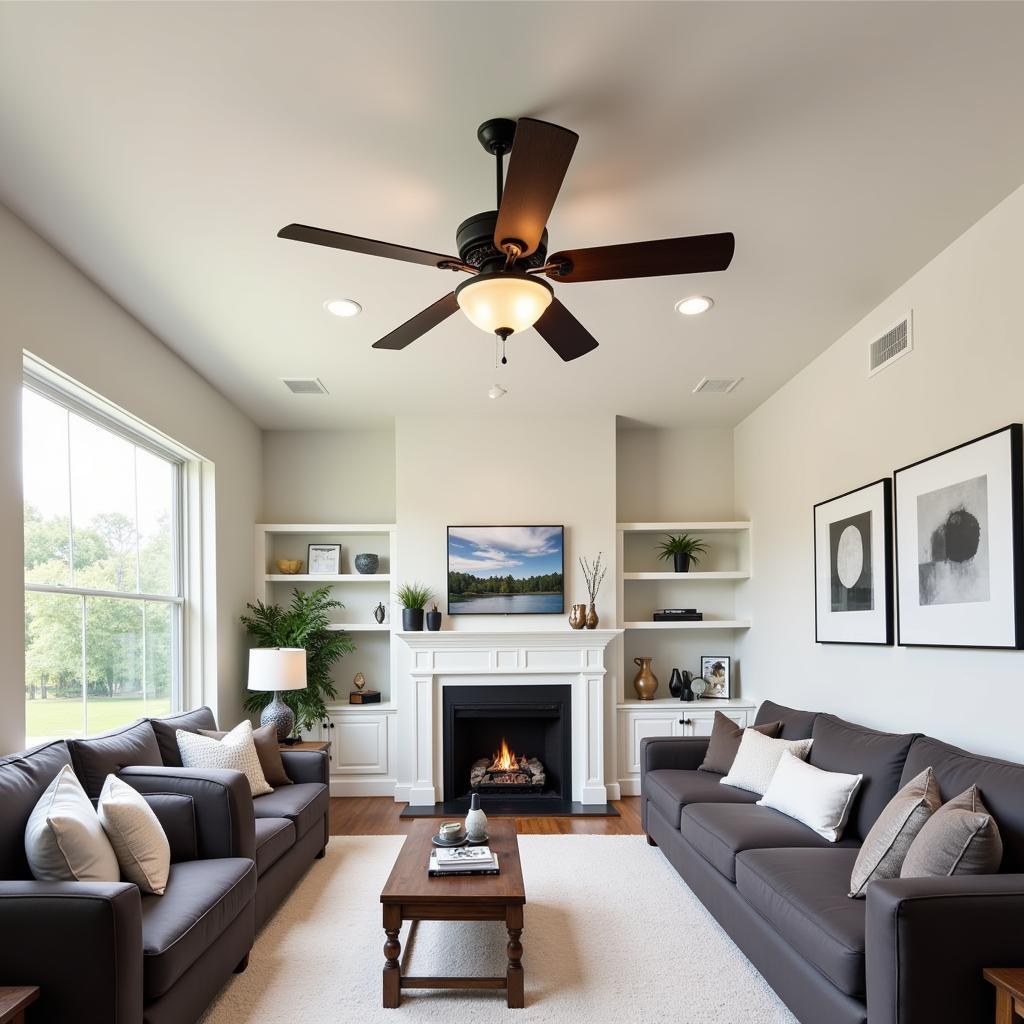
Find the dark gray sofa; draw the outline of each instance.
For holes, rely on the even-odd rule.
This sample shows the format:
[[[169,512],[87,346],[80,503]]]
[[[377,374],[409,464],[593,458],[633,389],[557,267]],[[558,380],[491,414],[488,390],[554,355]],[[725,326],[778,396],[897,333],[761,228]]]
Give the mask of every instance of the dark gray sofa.
[[[720,776],[697,771],[707,749],[708,738],[650,738],[641,743],[641,811],[644,830],[803,1024],[933,1024],[937,1021],[988,1024],[993,1014],[992,989],[981,978],[982,967],[1024,964],[1024,766],[978,756],[920,734],[891,734],[870,730],[826,714],[797,711],[766,701],[760,706],[755,723],[782,721],[783,739],[814,738],[809,762],[828,771],[863,772],[865,778],[841,841],[832,845],[798,822],[771,809],[754,806],[757,796],[719,785]],[[870,884],[865,901],[847,897],[853,863],[865,834],[900,786],[931,765],[945,801],[976,783],[999,825],[1005,851],[1000,873],[993,876],[886,880]]]
[[[294,783],[254,799],[243,774],[230,770],[182,768],[174,736],[175,729],[216,729],[211,710],[204,708],[166,719],[141,721],[96,738],[56,742],[0,760],[0,932],[4,937],[4,955],[0,957],[0,985],[37,984],[42,994],[27,1016],[31,1024],[185,1024],[198,1019],[234,969],[244,969],[256,933],[317,856],[322,857],[328,840],[328,760],[325,752],[283,751],[286,772]],[[164,896],[142,895],[132,883],[41,883],[32,879],[24,853],[24,828],[35,802],[61,767],[70,763],[90,798],[97,798],[107,775],[114,773],[145,795],[168,835],[173,859],[169,884]]]

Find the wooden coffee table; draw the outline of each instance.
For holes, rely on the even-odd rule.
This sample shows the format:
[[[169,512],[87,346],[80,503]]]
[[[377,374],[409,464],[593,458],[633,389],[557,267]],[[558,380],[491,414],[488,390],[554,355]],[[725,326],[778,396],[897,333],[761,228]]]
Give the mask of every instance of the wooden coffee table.
[[[429,878],[427,870],[432,835],[436,833],[438,820],[424,819],[416,822],[406,840],[380,897],[383,915],[385,965],[383,971],[383,1007],[399,1008],[402,989],[506,989],[508,1008],[522,1008],[524,1004],[524,973],[521,961],[523,950],[520,940],[526,899],[514,821],[491,819],[489,823],[489,846],[498,856],[500,875]],[[504,921],[508,931],[508,964],[505,977],[403,977],[399,934],[403,921]]]

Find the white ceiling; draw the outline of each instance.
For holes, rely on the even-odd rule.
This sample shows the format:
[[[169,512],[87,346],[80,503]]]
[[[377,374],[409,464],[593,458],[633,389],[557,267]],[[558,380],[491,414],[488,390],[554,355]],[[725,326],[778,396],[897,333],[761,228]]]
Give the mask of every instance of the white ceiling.
[[[453,3],[236,3],[0,3],[0,197],[264,427],[322,427],[369,423],[399,412],[576,413],[607,410],[646,423],[734,424],[1024,179],[1020,100],[1024,92],[1024,5],[1017,3]],[[509,368],[495,370],[493,341],[457,315],[401,353],[371,350],[371,343],[452,288],[460,278],[449,273],[280,240],[275,231],[292,220],[449,253],[462,218],[493,206],[493,165],[475,140],[476,126],[488,117],[529,115],[564,123],[582,136],[549,227],[552,250],[732,229],[737,255],[727,273],[686,278],[556,285],[559,296],[602,343],[597,352],[564,365],[532,330],[511,340]],[[693,396],[690,389],[705,375],[746,378],[731,396]],[[681,319],[672,304],[692,292],[711,294],[717,306],[703,318]],[[327,397],[292,396],[279,381],[290,376],[320,376],[332,393]],[[366,311],[352,321],[330,317],[320,303],[334,297],[355,297]],[[510,390],[498,404],[485,397],[495,380]]]

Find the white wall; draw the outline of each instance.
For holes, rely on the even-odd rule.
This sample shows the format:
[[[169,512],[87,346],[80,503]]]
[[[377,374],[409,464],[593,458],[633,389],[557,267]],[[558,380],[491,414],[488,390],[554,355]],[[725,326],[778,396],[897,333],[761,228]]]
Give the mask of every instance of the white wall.
[[[7,568],[0,583],[0,751],[20,749],[24,735],[24,699],[20,393],[23,349],[31,352],[216,464],[216,635],[218,678],[214,681],[218,714],[226,723],[239,719],[244,685],[243,635],[237,619],[251,595],[252,526],[260,501],[261,452],[259,431],[249,420],[176,355],[15,216],[0,205],[0,497],[0,561]]]
[[[1024,719],[1024,652],[815,645],[814,637],[812,553],[812,504],[890,474],[894,469],[1024,417],[1024,305],[1021,300],[1024,191],[1020,189],[995,208],[744,421],[735,431],[737,515],[754,521],[755,577],[741,590],[740,601],[753,618],[753,628],[740,642],[746,694],[807,708],[824,709],[870,725],[897,730],[921,730],[981,752],[1022,759],[1021,724]],[[915,351],[869,380],[866,376],[866,345],[913,307]]]
[[[292,522],[316,523],[333,522],[366,523],[390,523],[395,521],[395,454],[394,431],[389,427],[359,431],[264,431],[263,436],[263,522]],[[296,401],[317,402],[317,396],[297,396]]]

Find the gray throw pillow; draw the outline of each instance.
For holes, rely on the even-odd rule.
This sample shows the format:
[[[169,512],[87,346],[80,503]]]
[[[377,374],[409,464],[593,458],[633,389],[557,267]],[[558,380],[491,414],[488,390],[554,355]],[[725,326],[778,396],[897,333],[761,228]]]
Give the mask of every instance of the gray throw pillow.
[[[744,729],[720,711],[715,711],[712,731],[705,758],[698,770],[727,776],[738,752]],[[782,726],[781,720],[748,727],[770,738],[776,738]]]
[[[1002,842],[996,822],[982,802],[976,785],[943,805],[926,823],[911,846],[902,867],[901,877],[945,877],[955,875],[975,875],[997,873],[1002,859]]]
[[[872,880],[899,877],[906,857],[914,841],[928,820],[941,807],[941,797],[931,766],[904,785],[889,802],[869,831],[857,856],[851,878],[850,898],[863,898],[868,884]]]

